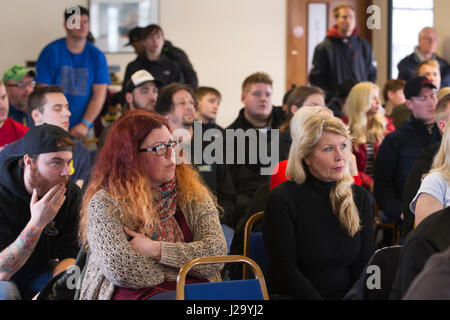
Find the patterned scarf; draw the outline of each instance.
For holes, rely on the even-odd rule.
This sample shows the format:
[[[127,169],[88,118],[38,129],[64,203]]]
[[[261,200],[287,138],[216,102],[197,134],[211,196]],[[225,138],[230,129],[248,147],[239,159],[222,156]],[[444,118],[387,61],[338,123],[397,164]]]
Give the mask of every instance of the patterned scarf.
[[[157,207],[157,211],[159,218],[159,225],[156,226],[155,230],[151,236],[152,240],[160,240],[173,243],[178,242],[184,242],[184,236],[175,217],[174,216],[176,212],[177,206],[176,188],[175,179],[159,187],[152,188],[160,197]]]

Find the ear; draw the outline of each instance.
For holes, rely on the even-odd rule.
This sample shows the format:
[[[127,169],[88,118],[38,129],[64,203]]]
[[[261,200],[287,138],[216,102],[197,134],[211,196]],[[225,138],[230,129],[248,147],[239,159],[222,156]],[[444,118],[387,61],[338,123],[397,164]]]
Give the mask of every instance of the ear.
[[[37,126],[41,124],[42,124],[41,116],[39,115],[41,115],[39,111],[37,110],[39,109],[33,109],[31,113],[31,117],[35,125]]]
[[[388,100],[392,100],[394,93],[393,91],[387,91],[387,96]]]
[[[413,111],[413,104],[411,100],[407,99],[406,100],[406,105],[408,108],[409,109],[412,111]]]
[[[243,93],[241,95],[241,102],[244,103],[246,95],[247,94]]]
[[[23,157],[23,162],[26,167],[29,167],[34,168],[35,165],[32,158],[31,159],[30,155],[26,154]]]
[[[445,130],[447,123],[446,121],[442,120],[440,120],[437,124],[439,129],[441,132],[443,134]]]
[[[295,105],[292,105],[290,108],[290,112],[294,115],[299,109],[299,107]]]
[[[125,95],[125,99],[128,104],[129,104],[131,110],[132,106],[133,98],[131,93],[127,92]]]
[[[310,166],[311,165],[311,161],[309,160],[309,156],[305,156],[307,157],[303,157],[305,158],[303,159],[307,166]]]

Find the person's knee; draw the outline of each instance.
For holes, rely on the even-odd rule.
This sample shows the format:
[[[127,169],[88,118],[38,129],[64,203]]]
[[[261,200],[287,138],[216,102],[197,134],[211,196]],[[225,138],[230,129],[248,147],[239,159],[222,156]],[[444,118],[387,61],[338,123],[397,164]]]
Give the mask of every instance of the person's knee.
[[[0,281],[0,300],[21,300],[21,296],[18,288],[14,282],[10,281]]]

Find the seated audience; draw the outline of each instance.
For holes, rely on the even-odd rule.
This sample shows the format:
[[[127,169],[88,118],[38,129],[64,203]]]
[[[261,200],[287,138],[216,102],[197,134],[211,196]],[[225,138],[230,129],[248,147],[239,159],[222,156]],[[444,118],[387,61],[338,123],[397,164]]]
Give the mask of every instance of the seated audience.
[[[418,191],[410,206],[411,211],[415,214],[415,225],[416,227],[428,216],[434,212],[438,211],[450,205],[450,190],[449,186],[450,176],[450,127],[447,123],[440,147],[435,157],[430,171],[424,178]]]
[[[383,97],[385,104],[383,105],[385,112],[385,116],[390,116],[395,108],[396,107],[405,103],[405,97],[403,92],[406,81],[399,79],[392,79],[387,81],[383,89]]]
[[[179,142],[170,132],[168,123],[158,114],[141,110],[127,112],[114,122],[102,148],[98,154],[84,198],[81,212],[80,237],[84,250],[89,249],[91,253],[82,285],[80,298],[89,300],[96,299],[156,299],[156,295],[175,290],[176,279],[179,269],[186,263],[194,258],[226,254],[226,244],[221,227],[214,197],[209,190],[201,181],[199,174],[189,165],[183,163],[176,165],[176,148]],[[222,265],[215,264],[193,268],[188,282],[203,282],[209,280],[218,279]]]
[[[433,160],[441,145],[441,141],[433,143],[426,147],[409,172],[406,180],[403,193],[402,208],[403,217],[402,234],[402,239],[406,238],[408,234],[414,227],[415,216],[410,209],[410,205],[420,187],[423,177],[431,168]],[[443,134],[444,131],[450,118],[450,95],[448,95],[439,100],[435,109],[435,121],[440,133]]]
[[[399,262],[399,266],[390,297],[390,299],[397,300],[402,298],[405,294],[413,281],[423,269],[426,262],[433,254],[445,251],[450,245],[450,208],[448,208],[435,212],[423,220],[417,228],[410,232],[404,241]]]
[[[375,161],[374,182],[374,194],[377,203],[384,214],[384,222],[392,222],[395,220],[401,224],[402,202],[403,191],[408,174],[411,169],[425,148],[436,142],[441,140],[441,136],[435,122],[434,113],[437,101],[436,96],[436,88],[431,81],[424,77],[415,77],[408,81],[404,90],[407,104],[414,114],[407,120],[395,131],[388,134],[383,141],[380,147]],[[385,234],[383,246],[391,244],[392,239]]]
[[[326,115],[315,115],[299,126],[295,121],[291,124],[293,142],[289,156],[287,173],[291,178],[271,190],[264,215],[263,236],[269,259],[267,279],[269,290],[272,294],[282,294],[298,299],[341,299],[357,280],[373,252],[373,208],[367,191],[353,184],[353,179],[349,172],[348,156],[351,143],[348,129],[340,119]]]
[[[28,130],[28,127],[27,127],[12,119],[8,115],[9,106],[8,97],[5,88],[4,84],[0,81],[0,151],[2,151],[6,145],[8,145],[17,140],[22,138]]]
[[[286,119],[284,123],[280,126],[280,139],[279,143],[280,147],[279,156],[279,160],[282,161],[287,159],[289,155],[289,151],[292,141],[290,130],[290,122],[297,111],[304,106],[325,106],[325,94],[323,90],[318,87],[310,86],[301,86],[296,88],[290,93],[286,103],[287,108],[286,111]]]
[[[27,112],[27,102],[30,94],[35,86],[35,81],[34,79],[36,75],[34,71],[21,65],[15,65],[4,73],[2,81],[3,80],[9,100],[9,111],[8,116],[12,119],[27,127],[31,127],[31,120]]]
[[[140,109],[154,112],[159,90],[163,87],[162,81],[155,79],[147,70],[141,69],[132,74],[128,82],[125,86],[125,99],[127,103],[123,111]]]
[[[224,134],[224,129],[216,124],[216,120],[219,107],[222,99],[221,94],[217,89],[211,87],[207,87],[203,86],[195,89],[194,92],[196,103],[196,119],[202,123],[203,131],[211,128],[220,129]]]
[[[203,180],[212,191],[217,198],[219,206],[223,209],[223,215],[221,215],[221,223],[231,226],[231,219],[234,210],[235,196],[234,188],[227,165],[218,163],[214,161],[209,161],[215,159],[207,159],[204,150],[210,142],[203,139],[203,131],[193,129],[201,123],[195,121],[195,100],[192,88],[188,85],[184,85],[177,83],[173,83],[161,89],[155,110],[166,118],[171,129],[177,137],[184,132],[182,144],[183,150],[183,157],[188,163],[192,163],[200,174]],[[200,146],[201,154],[201,160],[196,157],[195,146]]]
[[[69,105],[61,87],[56,85],[36,88],[31,94],[28,101],[28,110],[34,126],[38,126],[45,123],[57,126],[67,131],[69,130],[69,118],[71,114],[69,110]],[[81,188],[88,177],[92,164],[90,153],[83,143],[75,140],[73,150],[73,160],[69,163],[70,173],[69,180],[75,183]],[[7,146],[0,153],[0,164],[6,160],[11,155],[23,153],[25,139],[21,139]]]
[[[417,64],[414,72],[414,76],[418,76],[425,77],[431,81],[436,88],[436,90],[439,90],[441,86],[441,77],[439,71],[439,63],[435,60],[426,60]],[[393,119],[395,128],[399,128],[405,120],[409,119],[413,111],[405,103],[398,106],[393,110],[391,114],[391,118]]]
[[[30,299],[40,291],[51,277],[73,265],[78,252],[77,237],[78,220],[81,192],[78,186],[68,180],[73,144],[67,131],[55,125],[44,124],[30,129],[24,137],[23,152],[21,156],[12,157],[2,165],[0,172],[0,299]]]
[[[257,189],[269,182],[270,173],[275,165],[279,162],[278,149],[278,145],[279,139],[273,137],[278,136],[278,131],[274,130],[279,128],[285,122],[285,113],[281,107],[276,107],[272,105],[272,80],[268,74],[260,72],[249,75],[243,82],[242,87],[241,101],[244,106],[240,111],[238,117],[227,129],[233,129],[235,134],[232,141],[226,140],[226,145],[233,145],[233,150],[240,150],[232,155],[233,159],[233,165],[230,165],[230,172],[233,183],[236,189],[236,207],[235,214],[232,220],[233,226],[235,228],[244,215]],[[243,150],[237,143],[243,139],[245,144]],[[263,147],[270,159],[263,156],[261,150]],[[245,138],[240,140],[241,133],[241,128],[246,134]],[[238,161],[240,157],[244,157],[244,161]]]
[[[362,180],[362,186],[373,193],[373,178],[375,161],[378,149],[382,142],[386,134],[395,130],[391,120],[379,112],[380,106],[379,90],[378,86],[370,82],[361,82],[353,87],[346,101],[344,111],[345,115],[342,119],[344,123],[348,123],[353,140],[353,152],[355,155],[359,174]]]

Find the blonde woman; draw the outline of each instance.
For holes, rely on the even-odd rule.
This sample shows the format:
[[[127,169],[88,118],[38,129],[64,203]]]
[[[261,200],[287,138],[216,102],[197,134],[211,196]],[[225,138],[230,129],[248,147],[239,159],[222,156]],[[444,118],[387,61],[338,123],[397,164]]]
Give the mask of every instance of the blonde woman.
[[[300,125],[295,124],[296,116],[291,126],[293,141],[288,161],[287,173],[291,178],[271,190],[264,215],[263,235],[269,258],[267,279],[271,293],[285,295],[298,299],[341,299],[357,280],[373,251],[373,207],[367,191],[353,184],[353,178],[349,171],[350,136],[347,127],[340,119],[326,115],[317,114],[312,116]]]
[[[394,126],[391,119],[386,117],[379,111],[381,107],[378,86],[370,82],[361,82],[354,86],[350,92],[345,104],[344,111],[345,116],[342,119],[350,128],[351,135],[353,136],[353,152],[356,157],[358,169],[362,180],[362,186],[373,192],[373,178],[375,159],[378,149],[386,134],[395,130]]]
[[[113,124],[99,153],[84,198],[81,212],[80,235],[82,245],[91,252],[81,290],[81,299],[91,300],[96,299],[131,300],[151,299],[169,293],[170,298],[174,298],[175,282],[179,269],[189,260],[204,256],[225,255],[227,249],[225,239],[220,225],[216,202],[207,187],[202,183],[198,173],[191,166],[184,164],[176,165],[175,148],[179,141],[173,137],[166,121],[158,114],[141,110],[127,111]],[[188,282],[202,282],[215,279],[220,279],[218,273],[223,266],[215,264],[192,269]]]
[[[435,212],[450,206],[450,190],[449,186],[450,182],[450,123],[447,123],[439,150],[434,159],[431,169],[422,181],[421,185],[415,197],[410,205],[410,209],[415,215],[415,226],[419,225],[425,218]]]

